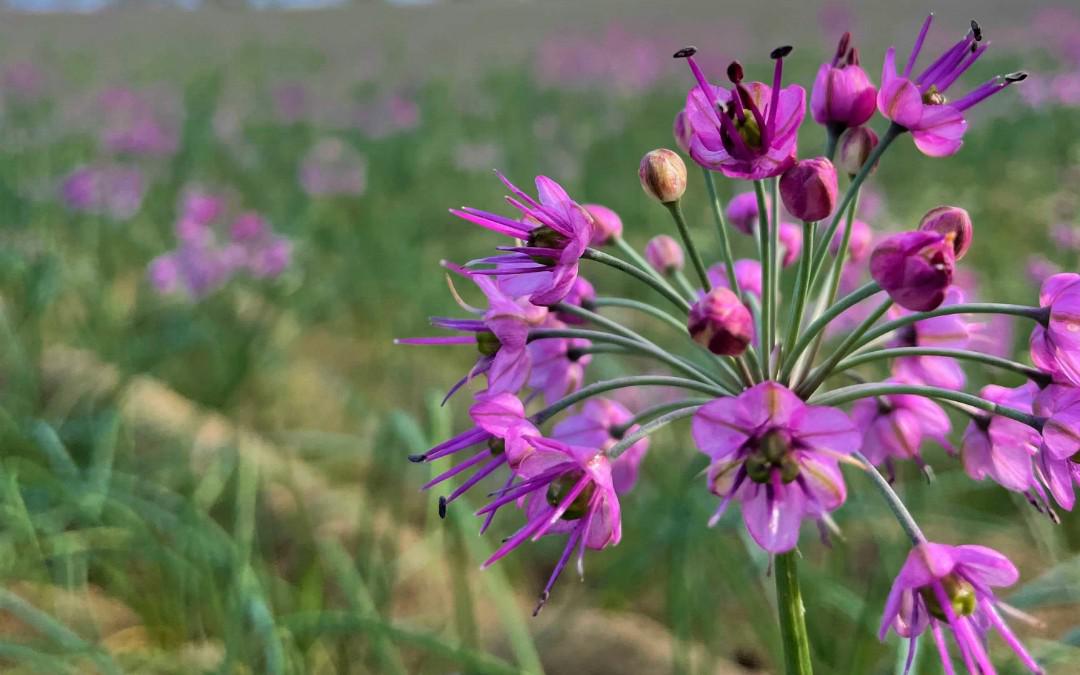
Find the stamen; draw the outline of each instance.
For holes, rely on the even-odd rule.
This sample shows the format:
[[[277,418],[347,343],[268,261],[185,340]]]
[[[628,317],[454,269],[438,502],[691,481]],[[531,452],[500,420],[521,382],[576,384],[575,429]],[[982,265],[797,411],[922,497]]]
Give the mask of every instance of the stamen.
[[[1023,81],[1028,78],[1028,73],[1023,71],[1019,71],[1004,75],[1003,78],[1007,83],[1014,83]]]
[[[438,514],[441,519],[445,519],[447,511],[447,500],[445,496],[440,496],[438,503]]]
[[[794,47],[790,45],[785,45],[775,48],[770,54],[770,58],[774,60],[778,60],[787,57],[793,51]]]
[[[420,453],[418,454],[410,454],[407,459],[411,462],[416,463],[421,463],[425,461],[427,457],[426,453]]]
[[[845,32],[840,38],[837,49],[832,62],[833,68],[840,64],[839,63],[849,51],[849,46],[851,38],[851,32]]]
[[[860,53],[856,47],[852,47],[849,51],[847,57],[847,65],[852,65],[856,66],[860,65]]]
[[[907,63],[902,74],[902,78],[909,78],[912,70],[917,60],[923,46],[927,34],[934,16],[931,12],[925,20],[914,44]]]
[[[980,42],[983,37],[981,27],[976,20],[972,19],[970,23],[972,34],[976,42]]]
[[[770,57],[776,61],[767,122],[761,131],[763,147],[768,147],[771,140],[772,131],[774,127],[779,105],[780,90],[782,79],[782,62],[783,58],[789,55],[793,50],[793,46],[787,45],[776,48],[771,52]]]
[[[727,75],[730,81],[734,84],[739,84],[744,78],[744,70],[740,62],[734,60],[727,68]]]

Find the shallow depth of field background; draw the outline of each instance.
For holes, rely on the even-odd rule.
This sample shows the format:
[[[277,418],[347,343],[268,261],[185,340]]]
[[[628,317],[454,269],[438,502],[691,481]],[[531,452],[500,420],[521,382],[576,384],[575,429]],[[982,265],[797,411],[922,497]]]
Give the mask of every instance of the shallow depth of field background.
[[[670,227],[665,213],[642,195],[634,171],[645,150],[674,144],[669,129],[691,80],[671,51],[695,43],[716,79],[729,59],[741,58],[753,80],[769,76],[768,52],[780,43],[796,45],[788,73],[806,86],[843,29],[853,29],[867,70],[878,81],[883,50],[895,42],[905,54],[926,9],[916,2],[866,10],[835,3],[604,2],[584,3],[467,2],[396,8],[373,3],[318,12],[126,10],[83,16],[3,14],[0,21],[0,667],[4,673],[581,673],[777,673],[779,647],[765,557],[747,542],[735,510],[712,531],[704,526],[715,504],[698,473],[705,465],[682,426],[654,438],[639,487],[623,503],[623,544],[588,556],[584,583],[568,569],[539,619],[528,614],[562,544],[549,539],[523,548],[482,574],[478,565],[513,525],[513,513],[483,539],[464,499],[440,522],[433,495],[417,492],[432,470],[404,458],[463,428],[468,392],[439,409],[441,395],[470,365],[469,349],[394,347],[392,337],[426,334],[426,316],[455,311],[437,261],[464,261],[490,249],[496,238],[448,215],[449,206],[498,207],[504,190],[490,171],[497,167],[523,185],[540,172],[559,180],[579,201],[603,203],[618,211],[635,246]],[[963,83],[1022,68],[1033,77],[974,111],[964,150],[952,158],[931,161],[899,141],[872,182],[875,231],[911,227],[928,208],[947,201],[968,208],[977,227],[973,250],[960,266],[977,280],[980,298],[1031,303],[1048,264],[1075,270],[1080,254],[1068,248],[1068,229],[1080,225],[1080,8],[969,1],[942,5],[930,45],[941,47],[977,15],[994,46]],[[1055,526],[1019,498],[991,484],[971,482],[939,447],[926,447],[937,481],[903,471],[899,489],[932,539],[992,545],[1015,557],[1024,578],[1006,597],[1046,625],[1018,630],[1055,673],[1080,673],[1080,517]],[[863,477],[849,472],[850,502],[835,515],[845,534],[828,549],[804,531],[802,572],[815,660],[821,673],[892,673],[897,666],[897,642],[877,643],[877,623],[889,582],[906,554],[903,537]],[[196,188],[227,195],[235,211],[258,211],[291,246],[291,260],[280,274],[236,276],[198,298],[159,294],[147,278],[151,261],[175,248],[180,197]],[[699,178],[692,172],[686,209],[710,258],[717,254]],[[987,331],[1022,355],[1027,325]],[[593,378],[641,365],[598,355],[590,367]],[[808,113],[799,154],[814,154],[823,139]],[[636,292],[622,280],[602,273],[589,277],[610,294]],[[71,175],[81,168],[96,182],[79,195]],[[928,648],[916,672],[940,673]],[[135,139],[124,149],[110,131]],[[1019,672],[1003,653],[1002,672]]]

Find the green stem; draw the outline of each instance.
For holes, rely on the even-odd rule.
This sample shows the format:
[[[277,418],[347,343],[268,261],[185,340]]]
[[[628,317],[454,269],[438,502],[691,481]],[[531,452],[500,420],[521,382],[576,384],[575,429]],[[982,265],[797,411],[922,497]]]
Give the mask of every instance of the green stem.
[[[898,521],[906,533],[915,545],[926,542],[926,538],[903,502],[888,482],[865,456],[856,451],[853,456],[866,465],[866,471]]]
[[[807,396],[818,388],[831,373],[839,361],[851,352],[855,343],[894,305],[892,299],[886,299],[853,331],[847,336],[825,362],[810,373],[803,383],[798,385],[796,392],[803,396]]]
[[[701,282],[702,286],[706,291],[711,290],[711,286],[705,266],[691,236],[679,201],[664,204],[674,220],[687,252]]]
[[[827,135],[824,156],[832,162],[835,156],[838,141],[843,132],[846,128],[846,124],[842,123],[830,123],[826,125]]]
[[[770,238],[768,252],[772,287],[770,310],[768,317],[770,341],[770,347],[776,343],[778,336],[777,326],[781,291],[781,266],[779,260],[779,239],[780,225],[779,212],[780,206],[779,183],[779,175],[771,181],[771,200],[772,210],[770,218]],[[778,370],[779,364],[779,355],[771,367]],[[770,377],[775,377],[776,373],[770,372]]]
[[[775,555],[774,570],[779,620],[784,648],[786,671],[787,675],[811,675],[813,670],[810,656],[809,639],[805,623],[805,607],[802,600],[797,571],[797,553],[793,551]]]
[[[621,259],[590,247],[583,252],[582,258],[601,263],[630,275],[654,289],[684,312],[689,314],[690,304],[685,300],[666,282],[636,266],[626,262]]]
[[[872,296],[881,290],[876,282],[870,282],[841,299],[829,308],[819,317],[808,326],[799,339],[785,363],[780,375],[780,381],[786,381],[790,376],[799,356],[821,331],[835,318],[860,302]]]
[[[722,206],[718,196],[714,179],[711,171],[703,167],[702,168],[709,199],[721,244],[721,251],[723,262],[725,266],[730,288],[737,296],[741,294],[734,267],[734,258],[728,234],[728,229],[724,219]]]
[[[754,184],[758,205],[758,236],[761,266],[761,286],[762,292],[760,330],[758,335],[759,339],[759,356],[764,377],[768,377],[771,371],[770,364],[772,345],[772,339],[769,329],[769,319],[773,297],[770,246],[771,237],[769,233],[770,227],[764,187],[764,183],[760,180],[755,180]]]
[[[1000,314],[1018,316],[1044,323],[1048,320],[1049,308],[998,303],[965,303],[943,306],[931,311],[911,313],[882,325],[865,335],[853,348],[857,349],[900,328],[926,319],[955,314]]]
[[[918,356],[941,356],[982,363],[1021,374],[1041,385],[1049,384],[1051,379],[1049,375],[1035,368],[1022,363],[987,354],[965,350],[923,347],[899,347],[877,350],[848,357],[839,362],[829,375],[835,374],[851,368],[875,361],[896,358]]]
[[[835,235],[841,219],[844,215],[849,204],[857,191],[886,150],[896,138],[907,130],[899,125],[892,123],[882,137],[858,173],[854,176],[847,190],[838,207],[835,215],[823,237],[819,242],[820,249],[815,256],[810,279],[816,279],[828,250],[828,244]]]
[[[687,326],[685,322],[652,305],[632,299],[609,297],[598,297],[593,300],[593,305],[598,308],[607,307],[617,307],[636,310],[654,317],[666,323],[681,334],[685,335],[687,331]]]
[[[807,297],[809,293],[809,262],[813,251],[815,222],[803,222],[803,251],[800,257],[796,278],[792,310],[787,333],[780,356],[783,361],[789,359],[788,354],[794,346],[804,317]]]
[[[613,437],[620,438],[632,427],[663,415],[692,405],[699,406],[711,401],[713,399],[695,398],[690,398],[677,401],[658,404],[640,411],[622,424],[612,426],[609,431]]]
[[[643,425],[637,430],[625,436],[606,452],[609,459],[613,460],[617,458],[631,446],[657,430],[675,421],[695,414],[702,404],[688,404],[684,402],[682,407],[667,413]]]
[[[683,293],[687,298],[692,305],[697,299],[697,292],[685,275],[681,270],[672,271],[671,278],[675,279],[676,285]]]
[[[558,413],[590,397],[618,389],[641,386],[653,386],[676,387],[704,393],[716,397],[721,397],[731,395],[717,386],[694,380],[669,376],[630,376],[592,383],[565,397],[534,414],[531,418],[534,424],[540,425]]]
[[[978,409],[1018,421],[1039,430],[1043,427],[1044,419],[1013,408],[1007,407],[965,392],[930,386],[895,383],[872,383],[847,386],[810,397],[808,403],[815,405],[837,406],[864,398],[897,394],[908,394],[963,403]]]
[[[732,393],[729,386],[696,365],[670,354],[655,346],[629,337],[597,331],[577,329],[535,329],[530,331],[528,339],[531,342],[537,340],[557,338],[579,338],[601,343],[615,344],[635,352],[649,356],[692,378],[719,386],[728,394]]]

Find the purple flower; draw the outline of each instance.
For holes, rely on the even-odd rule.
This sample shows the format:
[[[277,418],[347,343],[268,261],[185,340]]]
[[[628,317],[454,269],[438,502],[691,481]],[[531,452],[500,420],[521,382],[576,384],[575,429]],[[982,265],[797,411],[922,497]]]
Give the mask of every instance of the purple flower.
[[[118,221],[126,221],[133,217],[140,209],[146,188],[142,173],[138,168],[118,165],[91,165],[77,168],[65,177],[60,187],[61,198],[69,209],[108,217]]]
[[[338,138],[324,138],[314,145],[301,162],[299,173],[300,184],[307,194],[312,196],[363,195],[367,186],[367,164],[365,158]]]
[[[585,369],[591,360],[591,355],[581,351],[592,345],[590,341],[580,338],[547,338],[529,343],[527,347],[531,361],[531,369],[527,384],[533,389],[542,393],[545,402],[550,404],[575,391],[580,388],[584,380]],[[565,328],[564,324],[549,315],[542,328]]]
[[[870,252],[873,238],[873,233],[870,227],[865,221],[855,219],[852,223],[852,228],[847,251],[847,261],[853,264],[857,264],[865,260]],[[844,234],[844,230],[838,230],[830,244],[830,253],[834,256],[838,254]]]
[[[100,94],[99,101],[105,115],[105,119],[100,138],[102,145],[106,152],[146,156],[165,156],[173,154],[179,145],[179,136],[177,125],[159,112],[152,103],[149,95],[125,87],[108,88]]]
[[[739,259],[734,262],[735,277],[741,291],[761,297],[761,263],[755,259]],[[716,263],[708,268],[707,275],[713,288],[718,287],[728,288],[729,284],[725,263]]]
[[[1049,319],[1046,326],[1036,325],[1030,339],[1031,356],[1036,366],[1059,379],[1063,379],[1076,386],[1080,386],[1080,282],[1080,274],[1063,273],[1051,276],[1043,282],[1040,292],[1040,307],[1049,308]]]
[[[737,356],[745,351],[754,334],[754,321],[749,311],[732,291],[722,286],[716,286],[692,305],[688,319],[688,331],[693,340],[718,355]]]
[[[585,204],[584,207],[593,218],[593,234],[590,245],[595,246],[603,246],[609,244],[614,237],[622,237],[623,225],[619,216],[611,209],[598,204]]]
[[[877,89],[859,63],[858,49],[850,45],[852,35],[846,31],[840,39],[836,52],[831,62],[822,64],[817,74],[811,93],[811,111],[815,122],[824,125],[838,125],[853,127],[864,124],[873,115],[877,93]]]
[[[518,220],[468,207],[450,210],[458,217],[496,232],[526,242],[524,246],[499,247],[508,253],[472,262],[492,264],[494,268],[473,270],[473,274],[498,276],[505,291],[514,296],[528,295],[533,304],[546,306],[556,304],[568,294],[578,274],[579,259],[593,237],[593,218],[585,209],[572,200],[558,183],[544,176],[535,178],[540,201],[534,200],[499,174],[500,178],[514,195],[506,200],[521,212],[522,217]]]
[[[931,347],[951,349],[963,349],[968,347],[972,329],[967,320],[960,315],[945,315],[915,322],[899,330],[892,345],[898,347]],[[893,360],[893,374],[899,380],[958,390],[964,387],[966,380],[964,372],[956,359],[942,356],[907,356]],[[951,286],[946,293],[942,305],[952,305],[964,302],[964,295],[960,289]],[[907,313],[901,310],[891,312],[893,317],[899,317]]]
[[[973,224],[967,211],[959,207],[943,206],[934,207],[924,215],[919,224],[918,229],[922,231],[936,232],[946,236],[951,236],[956,260],[961,259],[970,247],[973,236]]]
[[[778,236],[782,252],[781,263],[783,267],[787,267],[795,263],[799,258],[802,248],[803,241],[802,234],[802,227],[796,224],[792,223],[781,222]]]
[[[1077,440],[1075,434],[1077,413],[1080,402],[1080,390],[1070,386],[1055,384],[1047,387],[1035,397],[1033,410],[1036,415],[1046,418],[1038,460],[1038,467],[1041,478],[1059,505],[1066,510],[1071,510],[1075,502],[1074,486],[1080,483],[1080,464],[1076,460]]]
[[[913,70],[923,45],[933,17],[931,13],[924,22],[903,71],[898,74],[896,68],[896,48],[891,46],[886,52],[882,75],[882,83],[877,100],[878,109],[886,118],[912,132],[916,147],[926,155],[936,157],[952,155],[960,149],[967,124],[963,112],[1015,82],[1025,78],[1027,74],[1019,73],[995,77],[959,99],[949,102],[944,95],[951,86],[986,50],[988,43],[981,43],[982,31],[974,21],[966,35],[917,76],[913,75]]]
[[[950,238],[935,232],[914,231],[895,234],[882,241],[874,250],[870,259],[871,276],[899,306],[915,311],[929,311],[941,305],[945,298],[945,292],[952,283],[955,259],[954,248]]]
[[[965,471],[976,481],[988,477],[1007,489],[1022,493],[1038,489],[1031,464],[1039,451],[1041,440],[1039,432],[1024,423],[998,415],[975,416],[963,435],[961,454]],[[1014,389],[993,385],[985,386],[979,394],[984,399],[1028,413],[1032,413],[1032,403],[1038,390],[1036,386],[1030,382]]]
[[[782,60],[791,50],[790,46],[773,50],[771,57],[776,61],[772,86],[759,82],[743,83],[743,68],[737,61],[728,66],[727,75],[733,86],[731,91],[710,84],[693,58],[695,48],[682,49],[675,57],[685,57],[698,84],[687,96],[686,109],[691,129],[690,156],[704,167],[721,172],[731,178],[757,180],[780,175],[795,162],[798,129],[805,114],[805,90],[796,84],[781,88]]]
[[[992,588],[1013,585],[1019,577],[1017,569],[1005,556],[990,548],[970,545],[956,546],[924,542],[914,547],[894,582],[885,606],[879,637],[882,641],[891,627],[899,636],[912,639],[907,665],[909,670],[914,654],[915,639],[929,627],[947,675],[955,675],[943,628],[950,629],[968,673],[996,673],[987,652],[986,641],[990,628],[996,630],[1032,673],[1043,672],[1000,616]]]
[[[779,187],[783,203],[788,212],[800,220],[816,222],[825,219],[836,207],[838,190],[836,171],[832,163],[826,157],[817,157],[797,162],[781,175]]]
[[[459,319],[443,317],[432,317],[431,322],[434,326],[465,333],[460,336],[398,339],[398,344],[475,344],[481,356],[469,373],[451,388],[444,401],[475,376],[485,373],[489,387],[479,394],[489,396],[505,392],[515,394],[528,382],[531,366],[531,355],[527,347],[529,330],[542,324],[548,313],[548,308],[531,304],[526,297],[512,297],[492,279],[451,266],[451,270],[472,279],[487,297],[488,309],[482,312],[482,319]]]
[[[733,397],[719,398],[703,406],[694,416],[692,430],[696,446],[712,459],[707,476],[710,490],[722,500],[711,522],[715,523],[732,499],[741,503],[744,521],[752,537],[764,549],[774,553],[791,550],[797,543],[800,524],[805,517],[817,518],[837,508],[846,500],[846,490],[837,461],[858,450],[861,442],[860,434],[845,413],[835,408],[808,406],[791,391],[776,382],[764,382]]]
[[[489,567],[530,538],[534,541],[547,534],[567,534],[567,540],[562,554],[540,596],[540,600],[534,614],[540,611],[548,598],[551,589],[576,549],[578,553],[578,568],[582,568],[585,548],[597,550],[618,544],[621,538],[620,506],[613,481],[611,464],[602,450],[592,447],[571,445],[536,435],[527,439],[534,448],[521,462],[516,471],[519,481],[500,491],[492,502],[478,511],[478,516],[493,513],[506,504],[523,500],[527,523],[507,539],[482,565],[482,569]]]
[[[605,398],[593,398],[585,402],[580,413],[568,417],[553,427],[552,434],[554,439],[570,445],[594,447],[607,451],[627,434],[637,431],[640,426],[628,423],[634,418],[630,411],[619,402]],[[612,480],[617,494],[624,494],[630,491],[637,482],[639,467],[649,447],[649,437],[644,437],[629,447],[612,462]]]
[[[885,463],[892,473],[892,459],[913,460],[921,466],[924,464],[919,450],[924,437],[932,439],[946,449],[952,450],[948,438],[951,428],[949,417],[938,404],[924,397],[904,394],[895,394],[874,398],[861,399],[854,404],[850,416],[863,435],[862,451],[867,458],[876,465]]]
[[[595,290],[590,282],[583,277],[579,276],[571,287],[569,292],[560,304],[570,305],[587,309],[591,308],[596,296]],[[556,318],[567,324],[581,325],[587,323],[586,319],[574,314],[567,312],[556,311]]]
[[[195,188],[186,191],[181,204],[182,219],[189,219],[194,222],[203,225],[209,225],[221,217],[225,210],[226,205],[224,197]]]
[[[661,274],[668,275],[681,270],[685,261],[682,249],[676,240],[668,235],[661,234],[654,237],[648,241],[644,250],[644,258],[652,268]]]
[[[726,210],[727,221],[730,225],[747,235],[752,235],[759,218],[759,207],[756,194],[752,192],[746,192],[736,195],[729,203]],[[771,209],[771,198],[766,194],[765,204],[767,209]]]

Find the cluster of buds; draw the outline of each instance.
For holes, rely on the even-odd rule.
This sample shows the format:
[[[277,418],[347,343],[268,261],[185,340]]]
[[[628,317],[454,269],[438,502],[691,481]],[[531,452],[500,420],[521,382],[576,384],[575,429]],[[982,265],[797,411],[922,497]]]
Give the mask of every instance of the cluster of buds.
[[[647,152],[638,170],[642,189],[671,214],[677,237],[656,233],[641,254],[623,239],[623,221],[607,206],[581,205],[551,178],[537,177],[535,197],[501,176],[514,216],[462,206],[452,214],[510,239],[496,254],[444,268],[479,287],[488,305],[474,308],[454,287],[454,297],[473,318],[434,317],[431,324],[457,334],[403,339],[400,343],[469,345],[478,352],[477,361],[449,393],[483,378],[470,409],[474,427],[410,459],[426,463],[468,455],[426,484],[430,489],[464,477],[440,502],[440,513],[479,482],[493,476],[500,482],[478,513],[486,531],[497,514],[516,509],[519,525],[485,565],[544,535],[565,537],[564,550],[540,596],[539,611],[572,556],[582,572],[584,552],[616,545],[622,536],[620,504],[636,484],[651,432],[691,417],[692,439],[709,461],[705,487],[719,499],[713,524],[735,503],[754,542],[776,559],[778,583],[791,583],[803,523],[837,528],[830,515],[846,502],[845,468],[870,477],[913,545],[883,612],[882,639],[890,629],[913,642],[929,626],[947,672],[954,672],[946,636],[949,632],[970,672],[993,673],[985,642],[994,629],[1032,673],[1042,669],[1003,622],[992,588],[1011,585],[1019,575],[1004,556],[987,548],[929,543],[878,467],[909,461],[926,468],[919,446],[930,439],[959,458],[968,474],[1023,494],[1044,513],[1073,507],[1080,442],[1080,274],[1048,278],[1036,306],[965,302],[956,266],[973,244],[973,221],[961,207],[935,206],[913,229],[875,240],[873,226],[855,217],[859,191],[894,140],[909,132],[922,152],[935,158],[958,151],[968,109],[1022,76],[998,78],[953,103],[944,98],[954,81],[986,50],[979,25],[918,75],[912,75],[930,20],[926,21],[903,72],[896,73],[890,48],[880,92],[860,66],[858,53],[845,33],[832,61],[822,65],[810,96],[813,119],[826,129],[825,155],[800,159],[796,142],[806,109],[806,93],[799,85],[783,85],[783,63],[793,48],[773,49],[773,82],[748,82],[738,61],[727,68],[728,85],[712,85],[695,60],[696,48],[678,50],[696,81],[674,123],[675,143],[699,165],[711,196],[718,195],[715,173],[742,182],[727,206],[712,198],[719,257],[707,265],[679,203],[688,185],[687,166],[674,150]],[[1034,366],[973,350],[976,314],[998,314],[1035,323],[1030,343]],[[621,271],[664,300],[659,306],[635,299],[599,296],[582,275],[584,262]],[[642,317],[684,330],[690,350],[676,354],[603,313],[606,307],[640,311]],[[672,371],[589,382],[591,358],[645,357]],[[1026,385],[967,393],[964,365],[1009,371],[1027,378]],[[653,386],[693,391],[695,398],[657,400],[631,412],[614,398],[629,389],[646,402]],[[869,369],[845,387],[841,374],[880,362],[891,365],[884,379]],[[942,403],[970,418],[967,430],[954,445],[952,421]],[[790,659],[806,651],[795,625],[784,636]],[[876,104],[890,124],[880,138],[871,128]],[[735,258],[741,235],[752,241],[757,257]],[[825,336],[852,314],[858,319],[833,342]],[[781,609],[781,621],[801,622],[801,607]],[[850,178],[841,194],[836,161]],[[786,289],[780,269],[795,268]],[[782,223],[780,205],[798,222]]]

